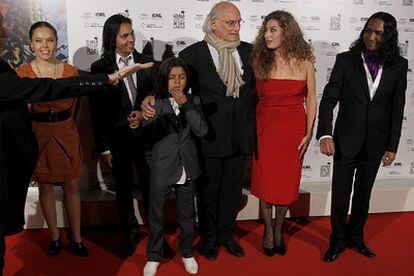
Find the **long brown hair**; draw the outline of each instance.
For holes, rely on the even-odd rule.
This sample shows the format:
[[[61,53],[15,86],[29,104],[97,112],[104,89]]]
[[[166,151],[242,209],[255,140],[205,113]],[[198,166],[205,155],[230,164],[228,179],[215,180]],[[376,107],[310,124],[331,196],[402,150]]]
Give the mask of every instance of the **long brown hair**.
[[[275,62],[275,53],[273,49],[268,49],[264,38],[266,26],[269,20],[276,20],[284,31],[284,38],[282,44],[284,58],[290,59],[305,60],[312,58],[313,54],[310,45],[304,40],[302,31],[293,16],[289,12],[277,10],[277,11],[272,12],[266,16],[258,33],[253,46],[252,57],[252,66],[257,79],[268,79]]]

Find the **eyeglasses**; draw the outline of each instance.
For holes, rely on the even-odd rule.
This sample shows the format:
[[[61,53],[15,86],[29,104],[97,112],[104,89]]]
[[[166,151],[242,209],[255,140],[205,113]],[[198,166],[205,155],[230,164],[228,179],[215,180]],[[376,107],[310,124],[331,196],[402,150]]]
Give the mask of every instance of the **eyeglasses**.
[[[245,23],[242,19],[236,20],[224,20],[220,18],[216,18],[218,17],[214,18],[217,19],[223,22],[229,26],[229,27],[233,28],[237,25],[236,24],[239,26],[243,25]]]

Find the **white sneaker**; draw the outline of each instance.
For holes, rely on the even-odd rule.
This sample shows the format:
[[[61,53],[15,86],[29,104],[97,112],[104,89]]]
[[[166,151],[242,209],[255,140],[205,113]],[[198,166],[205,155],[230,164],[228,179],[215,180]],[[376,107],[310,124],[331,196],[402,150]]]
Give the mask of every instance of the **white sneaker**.
[[[182,260],[184,264],[185,270],[190,274],[197,274],[198,272],[198,264],[194,257],[186,258],[183,257]]]
[[[158,265],[159,267],[159,262],[152,261],[148,261],[145,266],[143,271],[143,275],[146,276],[155,276],[157,271]]]

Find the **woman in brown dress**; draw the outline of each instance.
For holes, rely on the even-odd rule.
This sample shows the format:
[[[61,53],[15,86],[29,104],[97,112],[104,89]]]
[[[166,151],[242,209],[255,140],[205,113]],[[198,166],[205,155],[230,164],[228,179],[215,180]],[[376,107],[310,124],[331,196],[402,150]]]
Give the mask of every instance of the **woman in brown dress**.
[[[82,242],[80,231],[81,206],[78,188],[78,179],[82,172],[82,155],[78,133],[74,119],[74,114],[77,100],[73,98],[47,102],[35,103],[29,106],[32,118],[32,126],[39,145],[39,156],[34,173],[33,179],[39,183],[39,198],[44,217],[49,228],[51,241],[48,253],[52,255],[59,255],[61,248],[61,233],[57,226],[56,203],[54,185],[61,185],[63,192],[63,201],[69,221],[70,229],[67,235],[71,250],[75,255],[88,256],[88,251]],[[58,61],[55,56],[57,51],[57,30],[47,22],[37,22],[31,26],[29,33],[31,45],[36,57],[32,62],[24,64],[16,70],[20,77],[39,78],[64,78],[77,76],[77,71],[75,67]]]

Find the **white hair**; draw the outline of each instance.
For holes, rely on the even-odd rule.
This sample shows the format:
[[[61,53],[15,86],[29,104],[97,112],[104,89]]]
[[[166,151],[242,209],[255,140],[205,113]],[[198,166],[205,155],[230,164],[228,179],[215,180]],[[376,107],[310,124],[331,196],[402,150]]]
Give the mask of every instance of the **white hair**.
[[[213,32],[212,28],[211,27],[211,21],[216,18],[217,14],[220,9],[220,6],[221,2],[215,4],[210,11],[205,20],[202,27],[203,32],[207,34]]]

